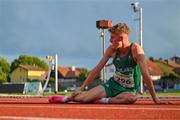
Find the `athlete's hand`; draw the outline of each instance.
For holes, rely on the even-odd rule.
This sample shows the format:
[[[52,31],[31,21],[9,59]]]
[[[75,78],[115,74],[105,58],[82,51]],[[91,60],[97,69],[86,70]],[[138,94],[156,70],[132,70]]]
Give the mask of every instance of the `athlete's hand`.
[[[169,104],[174,104],[172,102],[166,101],[161,101],[158,99],[154,102],[157,104],[163,104],[161,105],[166,104],[166,105]]]
[[[76,91],[71,94],[71,98],[73,99],[74,97],[82,93],[82,91],[78,90]]]

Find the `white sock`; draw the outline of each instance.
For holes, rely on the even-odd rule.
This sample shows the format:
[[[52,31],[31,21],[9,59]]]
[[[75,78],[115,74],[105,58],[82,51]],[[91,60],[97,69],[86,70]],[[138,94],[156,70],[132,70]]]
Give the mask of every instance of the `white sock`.
[[[68,102],[69,100],[69,96],[64,96],[63,101],[64,102]]]
[[[108,104],[108,102],[110,98],[101,98],[100,102],[103,103]]]

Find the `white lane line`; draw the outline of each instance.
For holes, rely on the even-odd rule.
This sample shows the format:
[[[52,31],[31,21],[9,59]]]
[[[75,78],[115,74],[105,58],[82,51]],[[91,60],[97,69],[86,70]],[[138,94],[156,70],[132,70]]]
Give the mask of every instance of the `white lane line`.
[[[10,120],[8,119],[15,120],[99,120],[97,119],[83,119],[85,118],[81,119],[77,119],[63,118],[54,118],[40,117],[26,117],[12,116],[0,116],[0,119],[5,119]]]
[[[163,110],[174,111],[180,111],[180,108],[162,108],[148,107],[150,108],[142,107],[121,107],[123,106],[119,107],[120,106],[116,107],[113,107],[109,106],[110,107],[96,106],[1,106],[0,104],[0,109],[3,108],[13,108],[11,109],[16,108],[46,108],[59,109],[63,109],[61,108],[66,109],[73,109],[71,108],[76,109],[100,109],[115,110],[158,110],[158,111],[160,110],[165,111]]]

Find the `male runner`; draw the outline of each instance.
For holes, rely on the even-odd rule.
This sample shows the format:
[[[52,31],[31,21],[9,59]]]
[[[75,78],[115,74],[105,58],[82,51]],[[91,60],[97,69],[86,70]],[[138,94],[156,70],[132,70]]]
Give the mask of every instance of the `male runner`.
[[[156,95],[152,80],[149,74],[147,66],[145,62],[145,58],[143,49],[136,43],[130,43],[129,38],[130,32],[130,28],[124,23],[118,23],[109,29],[110,37],[110,44],[105,53],[103,57],[90,73],[78,91],[74,92],[71,96],[53,96],[48,99],[50,103],[58,103],[72,101],[76,101],[82,103],[87,103],[91,102],[100,103],[110,103],[115,104],[113,103],[121,104],[125,103],[126,104],[132,104],[136,102],[137,98],[137,94],[140,83],[140,79],[141,73],[143,78],[143,79],[146,84],[149,91],[152,97],[154,102],[157,104],[167,104],[170,102],[162,102]],[[96,77],[100,72],[110,58],[114,59],[113,60],[113,63],[116,69],[116,70],[113,76],[105,83],[101,85],[95,87],[86,92],[82,92],[88,84],[90,84]]]

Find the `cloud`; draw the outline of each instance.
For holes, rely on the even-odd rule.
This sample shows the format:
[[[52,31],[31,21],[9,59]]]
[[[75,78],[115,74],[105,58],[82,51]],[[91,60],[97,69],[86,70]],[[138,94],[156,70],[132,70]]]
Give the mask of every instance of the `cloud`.
[[[23,54],[29,54],[42,57],[51,54],[58,54],[63,61],[60,62],[67,65],[70,64],[74,64],[92,66],[96,64],[98,59],[101,57],[101,41],[98,35],[98,30],[95,24],[96,20],[105,19],[111,19],[114,24],[120,21],[128,23],[132,30],[131,41],[135,41],[137,33],[135,26],[135,23],[132,19],[133,12],[130,5],[131,1],[123,0],[124,1],[114,0],[99,0],[101,1],[93,0],[24,0],[1,0],[0,15],[1,19],[0,20],[0,54],[6,56],[11,59],[15,56]],[[143,18],[144,48],[148,56],[163,57],[167,57],[176,54],[180,54],[178,50],[180,43],[180,35],[179,33],[180,29],[179,24],[180,26],[180,5],[178,0],[174,0],[170,1],[166,0],[150,1],[140,1],[143,8]],[[106,32],[106,46],[108,46],[109,36]]]
[[[177,49],[180,45],[180,34],[178,34],[180,30],[179,27],[180,21],[178,20],[180,17],[180,4],[176,4],[179,2],[177,1],[169,1],[165,0],[167,1],[159,1],[149,2],[144,5],[144,39],[145,49],[147,52],[149,56],[160,57],[167,58],[172,56],[176,54],[180,54],[180,53]]]

